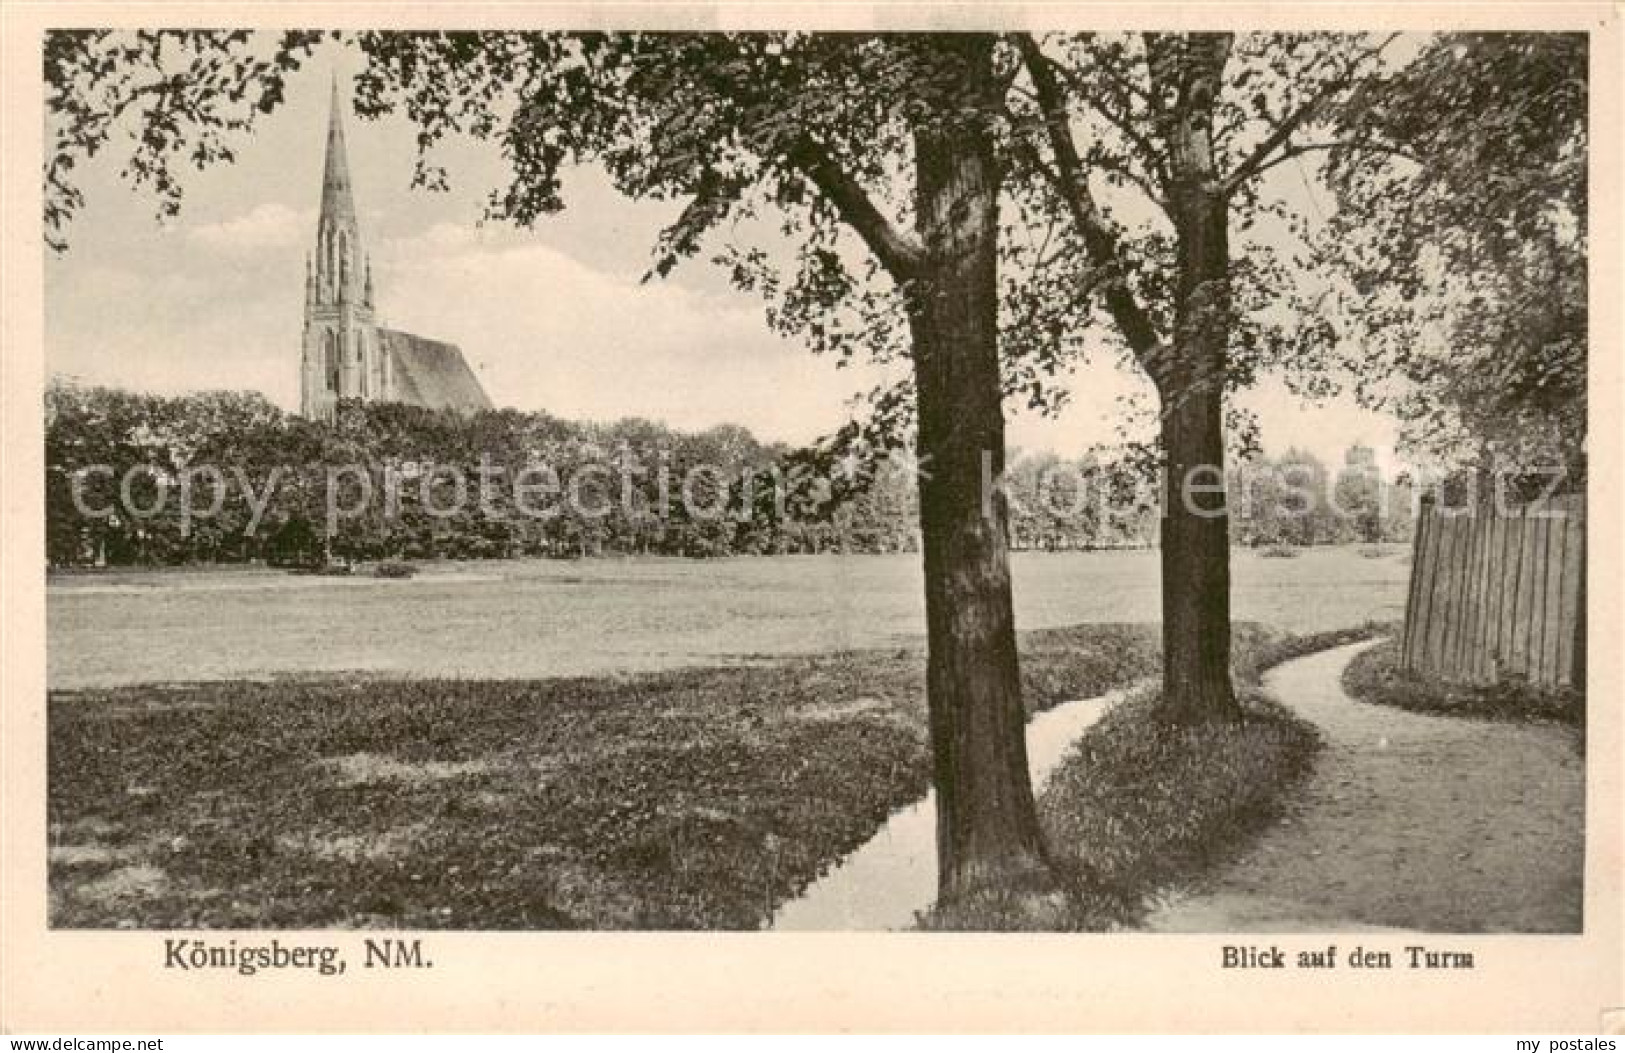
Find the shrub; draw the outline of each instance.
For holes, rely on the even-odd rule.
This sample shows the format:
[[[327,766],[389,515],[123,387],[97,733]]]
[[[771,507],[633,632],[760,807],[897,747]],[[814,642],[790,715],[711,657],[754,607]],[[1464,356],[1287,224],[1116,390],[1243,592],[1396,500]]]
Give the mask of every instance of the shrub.
[[[406,579],[414,577],[418,572],[418,568],[414,565],[409,563],[396,561],[385,561],[374,566],[373,575],[379,578]]]
[[[1298,558],[1302,553],[1301,547],[1285,544],[1273,544],[1260,550],[1259,555],[1266,558]]]

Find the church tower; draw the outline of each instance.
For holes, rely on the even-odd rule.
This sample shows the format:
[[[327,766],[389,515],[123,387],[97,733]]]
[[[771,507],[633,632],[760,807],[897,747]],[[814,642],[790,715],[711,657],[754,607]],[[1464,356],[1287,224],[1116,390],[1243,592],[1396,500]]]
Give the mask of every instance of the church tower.
[[[375,322],[370,262],[364,251],[355,211],[345,146],[339,90],[336,75],[333,81],[320,213],[313,255],[307,256],[301,388],[301,413],[312,419],[333,420],[337,399],[387,400],[394,397],[388,355],[383,353]]]
[[[346,153],[339,87],[334,77],[315,250],[307,256],[301,361],[301,414],[307,418],[333,422],[339,399],[398,403],[427,409],[474,413],[492,408],[492,403],[458,345],[378,325],[370,261],[365,253],[356,213]]]

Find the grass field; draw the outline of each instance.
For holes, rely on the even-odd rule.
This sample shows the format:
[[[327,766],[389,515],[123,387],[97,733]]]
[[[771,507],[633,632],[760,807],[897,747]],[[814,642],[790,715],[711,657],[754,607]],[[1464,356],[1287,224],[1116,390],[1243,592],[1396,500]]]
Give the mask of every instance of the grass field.
[[[665,559],[504,562],[430,565],[410,580],[302,577],[261,569],[83,574],[52,579],[47,600],[49,682],[54,689],[180,680],[272,677],[292,673],[363,672],[394,675],[527,679],[631,672],[918,644],[923,633],[923,592],[917,555],[746,558],[712,561]],[[1234,617],[1303,633],[1400,618],[1409,566],[1402,547],[1373,559],[1352,547],[1308,549],[1297,559],[1271,559],[1240,549],[1233,559]],[[1017,553],[1013,560],[1017,624],[1024,632],[1086,623],[1155,622],[1159,617],[1157,555],[1138,551],[1052,554]]]
[[[49,816],[52,924],[67,927],[753,928],[927,786],[918,574],[914,556],[700,562],[657,560],[433,566],[411,581],[305,579],[256,570],[94,574],[53,581],[50,591]],[[1032,710],[1121,687],[1156,671],[1156,558],[1150,552],[1018,556],[1015,566],[1026,700]],[[1237,618],[1263,618],[1237,642],[1243,663],[1288,649],[1305,634],[1394,617],[1407,571],[1401,555],[1370,558],[1346,548],[1277,561],[1239,552],[1235,563]],[[1153,807],[1092,777],[1069,789],[1107,825],[1067,837],[1108,837],[1116,822],[1144,822],[1170,836],[1145,839],[1146,853],[1115,861],[1106,881],[1118,904],[1194,851]],[[1264,807],[1245,792],[1257,769],[1238,757],[1202,801],[1211,820],[1237,837]],[[1100,747],[1129,766],[1165,747],[1124,732],[1124,718],[1101,722]],[[1286,758],[1270,794],[1287,784],[1297,761]]]
[[[49,795],[53,924],[71,927],[148,927],[757,928],[774,907],[871,834],[892,810],[925,792],[928,777],[922,655],[905,649],[780,660],[768,665],[545,681],[413,681],[343,678],[141,686],[53,693],[50,706]],[[1152,629],[1141,626],[1093,626],[1028,635],[1024,642],[1025,696],[1031,708],[1098,694],[1152,673],[1157,650]]]
[[[52,693],[49,727],[50,907],[54,926],[95,928],[296,927],[751,929],[876,830],[893,810],[923,794],[928,773],[922,655],[909,649],[778,660],[768,665],[545,681],[415,681],[342,678],[156,685]],[[1307,763],[1315,734],[1258,699],[1244,727],[1168,735],[1151,725],[1145,701],[1126,703],[1084,736],[1042,799],[1045,827],[1077,895],[1057,925],[1096,929],[1133,921],[1141,896],[1243,839],[1268,818]],[[1158,647],[1151,626],[1088,626],[1029,634],[1023,641],[1024,696],[1033,712],[1070,698],[1097,696],[1155,673]],[[1260,666],[1362,634],[1364,628],[1307,638],[1244,625],[1237,629],[1238,678],[1253,686]],[[982,915],[976,927],[1012,927],[1012,918]]]

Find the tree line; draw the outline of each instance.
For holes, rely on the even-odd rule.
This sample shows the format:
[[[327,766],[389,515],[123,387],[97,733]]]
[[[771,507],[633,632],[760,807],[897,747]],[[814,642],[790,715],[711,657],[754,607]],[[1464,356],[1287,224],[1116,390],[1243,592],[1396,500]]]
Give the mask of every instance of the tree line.
[[[216,391],[169,397],[55,381],[45,393],[47,558],[54,567],[261,562],[302,566],[328,559],[387,560],[653,555],[697,557],[918,551],[917,488],[907,463],[871,465],[853,479],[815,449],[761,442],[743,427],[724,425],[689,434],[639,418],[594,425],[509,409],[466,415],[397,404],[347,403],[334,425],[285,413],[257,393]],[[1408,538],[1410,490],[1388,486],[1366,447],[1355,446],[1336,478],[1310,453],[1252,458],[1234,469],[1230,491],[1241,504],[1230,517],[1235,542],[1248,545],[1307,545]],[[1062,551],[1150,547],[1158,541],[1160,487],[1104,446],[1071,460],[1049,452],[1016,457],[996,485],[1007,504],[1012,549]]]
[[[876,522],[840,521],[811,488],[811,473],[782,445],[763,444],[742,427],[722,426],[691,433],[635,418],[598,426],[510,408],[467,415],[398,404],[345,402],[331,425],[285,413],[255,392],[209,392],[171,397],[56,382],[45,392],[47,556],[54,565],[264,562],[306,564],[331,559],[360,560],[631,554],[705,556],[886,545],[897,535]]]

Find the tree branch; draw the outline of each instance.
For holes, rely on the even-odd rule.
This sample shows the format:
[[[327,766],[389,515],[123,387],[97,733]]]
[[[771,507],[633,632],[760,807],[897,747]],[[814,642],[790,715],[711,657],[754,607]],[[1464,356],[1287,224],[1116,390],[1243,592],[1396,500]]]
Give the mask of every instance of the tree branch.
[[[1341,74],[1325,83],[1308,102],[1283,120],[1224,181],[1224,190],[1227,194],[1234,191],[1239,185],[1285,157],[1270,161],[1270,154],[1289,142],[1292,135],[1316,115],[1320,109],[1336,94],[1350,86],[1362,61],[1380,54],[1399,34],[1391,34],[1381,43],[1352,58]]]
[[[1092,86],[1081,80],[1075,72],[1038,51],[1033,56],[1033,60],[1045,63],[1047,67],[1062,83],[1057,85],[1077,97],[1117,129],[1142,155],[1150,180],[1166,182],[1167,176],[1163,155],[1149,138],[1133,126],[1132,103],[1125,95],[1121,112],[1108,105],[1098,86]],[[1129,83],[1109,72],[1103,65],[1099,70],[1121,88]],[[1148,190],[1149,197],[1160,203],[1160,192]]]
[[[1228,194],[1241,184],[1263,170],[1272,153],[1287,143],[1295,132],[1312,118],[1323,104],[1347,82],[1340,79],[1325,86],[1309,101],[1282,121],[1225,179],[1223,185],[1224,192]]]
[[[1365,151],[1399,157],[1421,165],[1420,159],[1406,150],[1367,140],[1354,140],[1350,141],[1333,141],[1292,144],[1266,163],[1258,167],[1254,174],[1260,174],[1297,157],[1314,152],[1338,150]]]
[[[902,231],[878,208],[860,183],[855,179],[819,144],[809,137],[802,136],[793,143],[785,155],[785,161],[808,178],[832,204],[844,219],[859,235],[898,284],[907,281],[918,275],[924,257],[924,249],[919,243]]]
[[[702,174],[694,195],[674,222],[662,231],[658,239],[654,260],[642,280],[645,284],[657,277],[666,277],[682,258],[695,254],[703,236],[727,217],[747,185],[747,180],[735,177],[723,177],[710,170]]]
[[[1146,197],[1151,202],[1167,213],[1169,209],[1169,203],[1165,193],[1155,181],[1155,177],[1136,171],[1125,162],[1096,157],[1096,165],[1102,170],[1115,173],[1135,185]]]
[[[1139,362],[1150,372],[1160,340],[1155,325],[1124,280],[1119,234],[1102,216],[1087,185],[1087,175],[1072,135],[1064,91],[1051,70],[1034,37],[1022,33],[1016,38],[1035,88],[1054,157],[1055,187],[1078,227],[1092,264],[1103,273],[1102,290],[1105,304]]]

